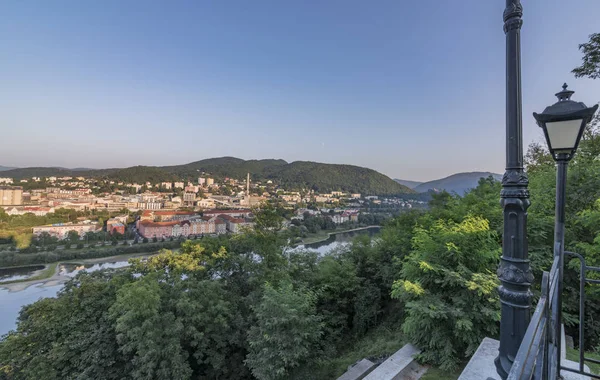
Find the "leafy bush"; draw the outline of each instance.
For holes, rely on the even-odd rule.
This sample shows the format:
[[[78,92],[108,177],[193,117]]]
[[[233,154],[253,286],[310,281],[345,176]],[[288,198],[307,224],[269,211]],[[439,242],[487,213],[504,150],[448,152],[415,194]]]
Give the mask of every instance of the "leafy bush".
[[[498,283],[495,272],[500,254],[498,238],[495,232],[490,231],[487,220],[477,217],[467,217],[461,223],[436,221],[430,229],[416,228],[412,244],[413,249],[405,261],[398,280],[393,285],[392,296],[405,301],[406,315],[402,328],[410,341],[422,349],[421,360],[438,365],[443,369],[455,369],[461,361],[473,354],[483,338],[497,335],[499,316],[499,302],[496,290]]]

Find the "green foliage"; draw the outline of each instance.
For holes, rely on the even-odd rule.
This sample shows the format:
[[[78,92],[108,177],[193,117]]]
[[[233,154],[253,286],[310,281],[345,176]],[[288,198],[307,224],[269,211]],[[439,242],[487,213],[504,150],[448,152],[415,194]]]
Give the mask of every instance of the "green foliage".
[[[579,45],[579,49],[583,52],[582,65],[572,70],[576,77],[588,77],[592,79],[600,78],[600,33],[594,33],[589,36],[589,42],[585,43]]]
[[[107,177],[114,180],[122,181],[128,183],[144,183],[148,181],[152,183],[165,182],[171,182],[179,179],[177,176],[162,169],[157,167],[143,166],[136,166],[117,170],[108,174]]]
[[[417,227],[413,241],[413,250],[405,260],[400,277],[393,285],[392,296],[406,302],[406,317],[402,326],[405,333],[411,342],[423,350],[421,358],[427,362],[438,365],[444,369],[453,369],[466,357],[470,356],[477,348],[483,337],[496,335],[499,316],[499,304],[496,291],[497,279],[493,271],[497,265],[500,249],[495,233],[489,229],[489,223],[484,219],[477,217],[467,217],[461,223],[437,221],[428,229]]]
[[[278,166],[267,170],[266,177],[273,180],[287,189],[310,189],[320,192],[343,191],[374,195],[396,195],[404,193],[413,193],[412,190],[371,169],[348,165],[325,164],[305,161],[297,161],[284,166]]]
[[[109,317],[108,309],[115,300],[116,290],[120,284],[129,281],[127,277],[120,277],[110,280],[102,273],[95,273],[79,277],[77,283],[69,283],[58,297],[43,299],[23,309],[20,315],[20,322],[16,331],[9,333],[0,344],[0,375],[10,379],[63,379],[67,378],[90,379],[123,379],[122,375],[130,365],[127,358],[120,354],[116,342],[116,334]]]
[[[317,314],[315,305],[317,298],[312,291],[301,289],[294,289],[292,283],[285,283],[276,288],[267,283],[264,287],[264,293],[260,302],[253,308],[256,314],[257,324],[250,329],[249,336],[249,351],[247,362],[254,376],[260,380],[289,379],[290,372],[301,365],[317,358],[320,353],[320,338],[322,334],[323,323]]]
[[[117,334],[116,339],[122,353],[132,358],[132,370],[130,374],[132,379],[181,379],[190,378],[192,371],[187,362],[187,352],[179,345],[180,335],[184,332],[184,327],[171,310],[167,309],[161,296],[163,292],[156,276],[146,276],[139,280],[123,286],[117,293],[116,301],[109,310],[110,318],[115,321],[114,326]]]

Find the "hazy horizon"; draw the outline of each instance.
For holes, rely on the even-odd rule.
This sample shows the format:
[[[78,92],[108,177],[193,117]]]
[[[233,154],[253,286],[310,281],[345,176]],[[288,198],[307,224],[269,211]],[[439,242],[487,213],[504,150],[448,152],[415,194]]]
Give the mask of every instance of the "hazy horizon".
[[[97,168],[177,165],[214,157],[229,156],[247,159],[281,158],[289,162],[300,160],[364,166],[403,180],[428,181],[459,172],[485,171],[500,173],[504,172],[505,42],[502,18],[505,2],[472,0],[453,3],[425,0],[418,2],[381,1],[376,4],[341,1],[293,4],[274,1],[230,4],[200,4],[191,0],[152,4],[145,1],[88,3],[66,0],[60,3],[4,2],[0,8],[6,22],[0,24],[0,33],[12,37],[2,44],[0,66],[0,124],[8,137],[0,153],[0,165],[22,167],[40,166]],[[573,99],[590,105],[600,101],[600,81],[574,78],[570,71],[582,62],[578,46],[596,31],[600,2],[592,0],[557,1],[525,0],[522,35],[523,123],[525,145],[543,138],[531,115],[556,101],[553,95],[565,81],[575,93]]]

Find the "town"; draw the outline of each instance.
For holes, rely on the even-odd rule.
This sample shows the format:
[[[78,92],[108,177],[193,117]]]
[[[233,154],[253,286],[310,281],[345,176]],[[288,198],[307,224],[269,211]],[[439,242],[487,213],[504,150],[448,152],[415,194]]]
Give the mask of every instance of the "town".
[[[253,226],[253,209],[258,208],[263,204],[270,203],[281,209],[287,218],[284,227],[296,227],[306,218],[326,218],[332,227],[359,222],[359,218],[373,225],[373,215],[391,215],[402,211],[426,206],[426,202],[417,199],[393,197],[383,197],[336,191],[321,193],[313,191],[289,191],[271,181],[251,181],[249,173],[245,179],[225,178],[219,179],[209,176],[198,177],[194,182],[189,181],[130,183],[103,178],[75,177],[33,177],[25,179],[0,178],[0,206],[8,216],[32,214],[36,216],[46,216],[60,209],[77,211],[85,215],[72,220],[30,227],[33,237],[50,236],[60,240],[75,236],[82,241],[86,235],[102,231],[112,235],[126,237],[136,242],[140,239],[159,239],[239,233]],[[110,218],[103,220],[97,216],[107,214]]]

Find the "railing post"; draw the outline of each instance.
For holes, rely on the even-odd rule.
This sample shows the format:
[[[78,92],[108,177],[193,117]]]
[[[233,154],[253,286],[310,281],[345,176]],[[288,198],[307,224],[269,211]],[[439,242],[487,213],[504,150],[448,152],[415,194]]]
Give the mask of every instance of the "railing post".
[[[559,258],[558,272],[558,293],[553,308],[553,313],[555,318],[557,357],[556,364],[557,374],[560,374],[562,342],[561,338],[562,334],[562,300],[563,284],[564,262],[564,235],[565,213],[567,170],[567,154],[559,153],[557,157],[556,188],[555,215],[555,237],[554,235],[555,246],[559,248],[553,253]]]
[[[503,248],[500,266],[497,273],[502,285],[498,288],[501,304],[500,341],[499,354],[495,361],[497,371],[503,380],[507,378],[530,321],[531,296],[530,287],[533,278],[528,259],[527,228],[527,210],[529,206],[528,179],[523,169],[522,107],[521,92],[520,33],[523,12],[520,0],[506,0],[506,7],[503,16],[506,39],[506,169],[502,182],[501,201],[504,219]]]

